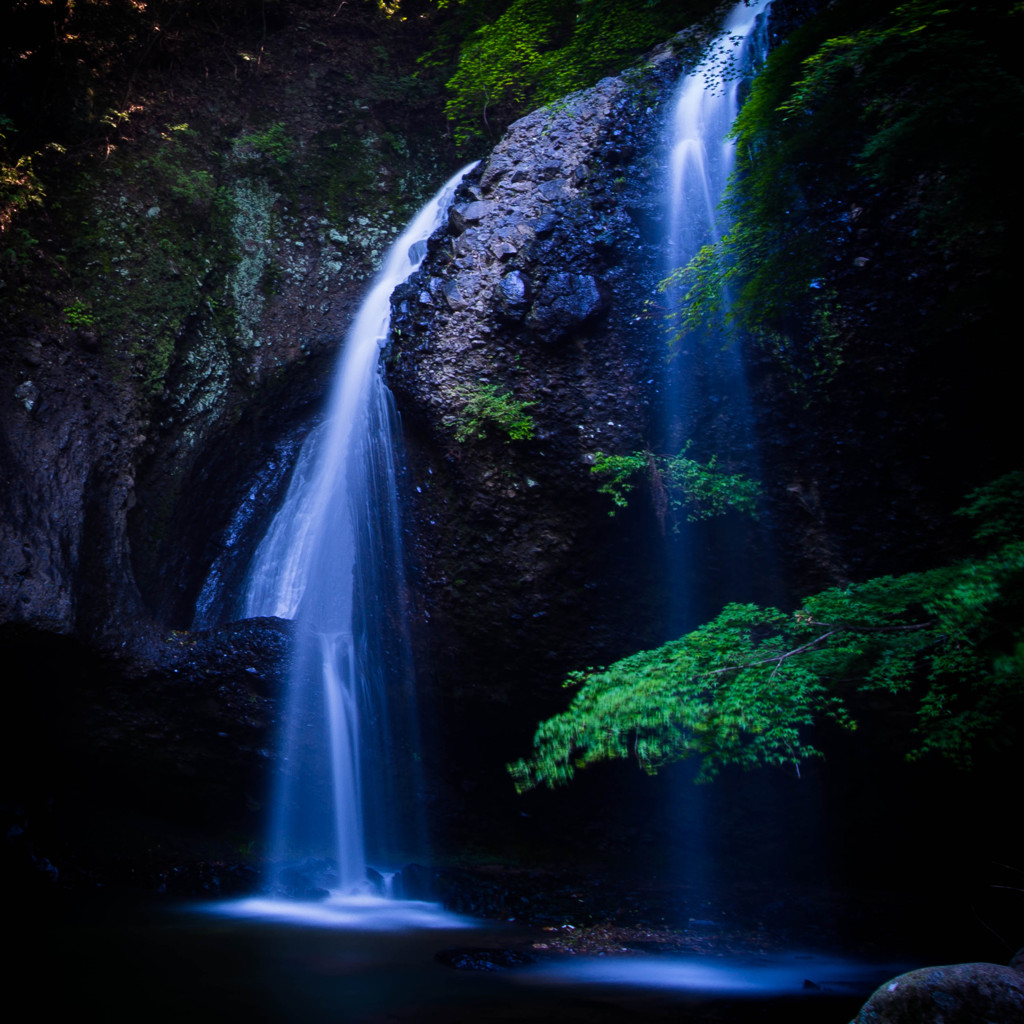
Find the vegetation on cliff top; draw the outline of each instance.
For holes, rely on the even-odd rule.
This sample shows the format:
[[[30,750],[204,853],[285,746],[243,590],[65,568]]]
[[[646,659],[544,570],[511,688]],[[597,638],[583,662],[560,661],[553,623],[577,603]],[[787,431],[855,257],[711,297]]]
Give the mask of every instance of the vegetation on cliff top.
[[[392,16],[373,0],[341,6],[294,0],[254,5],[241,0],[134,3],[127,0],[83,0],[73,3],[15,3],[0,39],[0,305],[11,333],[27,333],[46,323],[54,335],[77,330],[104,359],[107,374],[135,388],[144,407],[179,386],[178,377],[194,377],[189,360],[221,390],[230,379],[250,380],[264,307],[298,274],[286,244],[317,227],[333,227],[325,272],[339,283],[371,273],[398,220],[419,203],[445,159],[443,147],[418,147],[416,138],[443,131],[441,82],[427,79],[409,87],[425,42],[419,26]],[[186,406],[210,404],[206,394],[184,396]],[[189,346],[203,338],[204,353],[194,357]],[[260,198],[259,217],[250,216],[254,197]],[[434,4],[412,6],[435,13]]]
[[[439,6],[448,9],[452,16],[427,61],[444,65],[454,61],[455,69],[447,83],[447,112],[459,144],[496,139],[512,121],[529,111],[594,83],[605,75],[618,72],[646,51],[682,30],[716,5],[708,0],[687,3],[685,12],[675,0],[649,0],[641,5],[631,0],[502,0],[440,0]]]

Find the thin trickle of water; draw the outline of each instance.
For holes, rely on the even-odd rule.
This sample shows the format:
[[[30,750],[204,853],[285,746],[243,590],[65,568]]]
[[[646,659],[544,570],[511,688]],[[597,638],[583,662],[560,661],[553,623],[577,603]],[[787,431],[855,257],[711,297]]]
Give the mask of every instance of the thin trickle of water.
[[[335,376],[327,417],[306,441],[297,460],[285,499],[254,555],[240,612],[245,617],[270,615],[296,620],[296,648],[290,672],[281,741],[282,767],[273,800],[269,840],[271,861],[287,867],[283,888],[299,896],[326,889],[347,894],[367,890],[367,862],[385,866],[398,849],[393,834],[399,796],[387,784],[399,774],[391,760],[389,716],[384,696],[388,675],[406,659],[394,610],[400,588],[400,537],[396,496],[393,405],[378,368],[380,351],[388,336],[391,294],[422,262],[426,240],[440,223],[457,185],[472,165],[456,174],[416,217],[391,248],[346,337]]]

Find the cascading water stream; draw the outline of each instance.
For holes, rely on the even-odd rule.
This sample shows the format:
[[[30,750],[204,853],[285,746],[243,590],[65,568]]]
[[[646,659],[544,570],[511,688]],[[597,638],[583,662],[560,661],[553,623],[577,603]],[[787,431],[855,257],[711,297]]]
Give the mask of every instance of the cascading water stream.
[[[687,265],[706,246],[718,243],[729,227],[719,207],[734,164],[734,143],[728,136],[739,109],[741,83],[764,58],[767,49],[766,12],[771,0],[739,3],[727,16],[720,37],[710,46],[700,64],[679,83],[667,128],[669,151],[665,206],[664,274]],[[699,458],[712,456],[739,462],[747,474],[757,474],[757,449],[740,345],[729,345],[721,324],[710,326],[701,337],[683,337],[668,365],[663,383],[664,409],[660,440],[670,455],[692,442]],[[668,634],[677,637],[705,621],[727,601],[758,600],[751,573],[748,525],[723,520],[699,524],[682,523],[667,541],[667,562],[672,582],[665,623]],[[685,883],[708,892],[714,881],[716,858],[711,855],[712,834],[717,834],[703,788],[687,784],[675,790],[670,818],[675,832],[676,867]],[[665,294],[671,309],[684,301],[684,285]],[[728,295],[722,297],[722,311],[728,310]]]
[[[740,82],[765,56],[764,17],[771,0],[757,0],[749,4],[739,3],[726,18],[720,38],[714,42],[697,68],[682,80],[675,99],[671,128],[671,149],[668,190],[668,250],[669,270],[684,264],[698,252],[701,246],[719,241],[725,228],[718,208],[734,163],[735,143],[728,136],[739,107]]]
[[[292,865],[284,890],[296,896],[325,888],[342,893],[367,892],[368,861],[383,867],[396,852],[394,818],[401,815],[387,784],[399,774],[390,763],[389,713],[384,696],[389,671],[402,664],[400,616],[392,615],[400,580],[400,552],[391,397],[378,370],[379,353],[388,336],[391,293],[420,265],[429,236],[439,224],[456,187],[472,165],[457,173],[414,219],[391,248],[345,339],[325,421],[309,436],[298,457],[286,495],[252,561],[241,611],[245,617],[270,615],[296,620],[296,637],[281,736],[282,768],[273,798],[268,851],[275,865]]]
[[[719,243],[728,226],[719,207],[734,164],[735,145],[728,135],[738,112],[741,84],[764,58],[767,49],[766,14],[771,0],[755,0],[737,5],[726,18],[721,36],[712,44],[699,65],[679,83],[668,128],[670,156],[666,186],[664,265],[666,275],[687,264],[706,246]],[[690,334],[679,342],[664,381],[665,404],[661,435],[666,452],[674,453],[689,442],[695,443],[699,454],[741,459],[748,473],[756,472],[756,446],[740,344],[729,344],[720,324],[710,326],[700,338]],[[715,599],[702,601],[697,591],[707,580],[697,581],[693,538],[685,528],[675,546],[676,578],[691,580],[689,586],[677,588],[669,618],[669,630],[675,634],[692,628],[718,607]],[[720,562],[735,601],[744,588],[745,565],[728,566],[729,543],[719,543]],[[684,301],[685,285],[666,293],[669,309]],[[724,295],[720,306],[725,316],[730,298]]]

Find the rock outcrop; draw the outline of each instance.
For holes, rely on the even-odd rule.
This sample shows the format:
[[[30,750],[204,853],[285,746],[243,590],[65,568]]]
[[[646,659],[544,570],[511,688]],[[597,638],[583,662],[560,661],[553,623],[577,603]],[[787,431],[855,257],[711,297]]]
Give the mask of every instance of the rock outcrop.
[[[428,89],[399,103],[366,78],[399,79],[415,67],[418,29],[370,8],[329,10],[321,5],[285,2],[253,19],[244,10],[194,12],[169,32],[159,13],[136,5],[119,20],[91,10],[56,9],[13,19],[23,54],[4,70],[13,102],[19,80],[26,90],[7,112],[26,122],[14,128],[21,145],[44,130],[41,143],[59,142],[37,166],[41,202],[20,208],[4,232],[0,310],[0,620],[117,644],[145,620],[185,627],[210,559],[206,545],[227,523],[268,454],[262,444],[305,420],[326,386],[335,349],[383,252],[453,159],[442,141],[443,113]]]
[[[153,890],[165,885],[179,892],[202,888],[216,893],[211,863],[233,855],[240,864],[261,833],[268,767],[273,763],[279,688],[290,655],[290,624],[276,619],[256,619],[197,633],[174,632],[142,638],[115,653],[100,654],[77,640],[11,625],[0,629],[0,640],[5,656],[6,712],[0,769],[8,788],[0,807],[15,879],[25,872],[40,886],[132,885]],[[202,835],[201,850],[189,846]]]
[[[607,611],[636,600],[649,579],[637,548],[630,549],[628,528],[608,521],[609,502],[598,493],[590,467],[597,452],[631,452],[644,446],[651,428],[652,382],[662,352],[660,339],[647,322],[645,302],[658,281],[658,149],[664,102],[678,68],[666,51],[636,80],[612,79],[520,120],[464,185],[420,272],[396,293],[386,375],[401,410],[410,449],[410,494],[422,575],[417,586],[422,613],[430,613],[432,635],[457,632],[464,653],[487,637],[493,657],[536,660],[536,652],[556,648],[559,669],[576,657],[617,654],[637,643],[636,622],[611,624]],[[533,421],[532,437],[515,439],[495,421],[475,434],[458,431],[466,409],[484,389],[522,410]],[[630,572],[609,550],[629,550]]]

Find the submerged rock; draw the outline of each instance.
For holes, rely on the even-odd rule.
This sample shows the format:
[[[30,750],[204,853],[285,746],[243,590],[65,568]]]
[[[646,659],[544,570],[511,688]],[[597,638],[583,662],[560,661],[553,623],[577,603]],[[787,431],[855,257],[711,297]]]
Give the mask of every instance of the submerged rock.
[[[494,971],[526,966],[536,963],[538,958],[529,952],[518,950],[466,947],[441,950],[435,954],[435,960],[450,967],[461,970],[484,971]]]
[[[284,898],[307,902],[319,902],[330,898],[332,888],[336,888],[338,884],[337,864],[329,859],[309,857],[301,862],[284,866],[276,875],[274,889]]]

